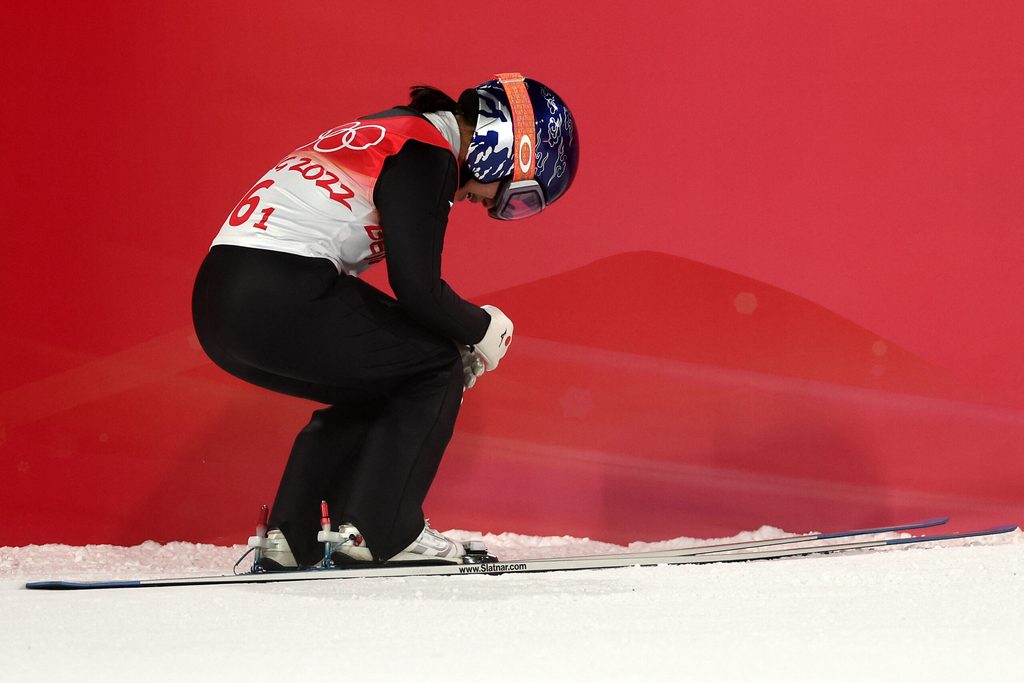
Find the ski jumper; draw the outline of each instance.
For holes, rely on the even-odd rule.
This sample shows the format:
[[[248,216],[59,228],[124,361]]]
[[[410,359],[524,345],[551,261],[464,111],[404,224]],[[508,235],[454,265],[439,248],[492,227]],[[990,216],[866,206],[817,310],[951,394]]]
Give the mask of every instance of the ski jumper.
[[[447,219],[458,184],[458,127],[451,113],[425,114],[399,107],[333,128],[281,160],[248,191],[224,223],[198,273],[193,296],[193,321],[203,349],[218,366],[243,380],[271,390],[324,403],[295,441],[273,505],[269,526],[282,529],[299,564],[311,565],[321,557],[323,547],[316,542],[320,500],[328,500],[335,521],[357,525],[378,562],[393,556],[415,539],[423,528],[422,505],[454,428],[462,397],[463,375],[457,344],[472,345],[483,337],[491,320],[485,311],[459,297],[441,278],[441,255]],[[392,298],[355,277],[386,257]]]

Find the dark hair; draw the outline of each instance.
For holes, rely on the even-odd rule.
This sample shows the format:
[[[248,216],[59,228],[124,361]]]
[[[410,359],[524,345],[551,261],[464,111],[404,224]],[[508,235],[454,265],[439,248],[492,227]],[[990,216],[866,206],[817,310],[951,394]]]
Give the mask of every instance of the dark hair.
[[[479,108],[479,96],[475,89],[471,88],[463,91],[459,98],[458,103],[459,110],[462,114],[464,119],[468,121],[472,125],[476,125]]]
[[[457,102],[445,93],[431,86],[417,85],[410,88],[410,100],[409,107],[421,113],[427,113],[441,111],[448,111],[462,115],[464,119],[474,124],[477,118],[479,105],[478,96],[475,90],[471,88],[462,92]]]
[[[409,107],[421,113],[426,113],[442,111],[449,111],[455,113],[460,111],[458,103],[448,95],[432,86],[417,85],[410,88],[410,100]]]

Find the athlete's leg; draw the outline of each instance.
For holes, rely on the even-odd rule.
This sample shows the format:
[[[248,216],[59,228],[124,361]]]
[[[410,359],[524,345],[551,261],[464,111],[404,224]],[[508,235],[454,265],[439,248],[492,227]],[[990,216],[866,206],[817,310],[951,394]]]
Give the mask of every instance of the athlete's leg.
[[[318,414],[296,441],[275,506],[275,522],[290,527],[285,536],[304,557],[309,551],[305,531],[319,515],[309,473],[330,469],[337,475],[331,479],[333,509],[351,516],[377,557],[383,559],[406,547],[422,529],[421,507],[452,432],[460,404],[462,384],[461,361],[453,344],[415,324],[394,300],[355,278],[337,277],[329,263],[273,252],[215,247],[196,283],[196,331],[212,359],[231,373],[268,389],[325,402],[367,408],[348,418],[343,410]],[[312,495],[307,507],[300,502]]]
[[[296,438],[278,488],[269,522],[270,528],[278,528],[283,532],[298,563],[305,566],[315,564],[322,556],[322,547],[315,539],[320,526],[320,514],[319,501],[326,500],[335,517],[344,510],[349,474],[355,467],[362,447],[380,409],[378,404],[366,405],[336,405],[315,411],[309,423]]]
[[[352,476],[352,487],[342,518],[359,528],[378,562],[385,560],[402,550],[417,538],[423,527],[422,506],[453,432],[461,401],[463,385],[462,365],[456,353],[455,358],[412,379],[398,388],[389,396],[369,432]]]

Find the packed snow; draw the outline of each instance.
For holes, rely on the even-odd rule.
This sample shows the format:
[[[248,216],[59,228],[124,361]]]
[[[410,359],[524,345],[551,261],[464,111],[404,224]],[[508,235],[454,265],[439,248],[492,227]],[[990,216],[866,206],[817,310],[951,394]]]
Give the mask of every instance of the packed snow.
[[[397,680],[574,681],[578,680],[797,681],[1024,681],[1024,532],[999,537],[748,563],[646,567],[540,574],[372,579],[299,583],[59,592],[25,591],[25,581],[58,578],[89,580],[228,573],[245,548],[150,541],[134,547],[50,545],[0,549],[0,679],[12,681],[221,680]],[[502,560],[622,551],[621,547],[586,539],[448,532],[458,539],[482,538]],[[629,545],[631,551],[713,542],[685,539]],[[716,542],[785,536],[782,530],[766,527]]]

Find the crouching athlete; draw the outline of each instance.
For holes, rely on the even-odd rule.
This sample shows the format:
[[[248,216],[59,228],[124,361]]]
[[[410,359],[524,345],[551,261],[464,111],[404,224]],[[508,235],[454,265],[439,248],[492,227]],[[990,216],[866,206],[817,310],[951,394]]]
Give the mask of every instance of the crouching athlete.
[[[514,324],[495,306],[477,306],[459,297],[441,277],[441,254],[449,212],[456,201],[482,204],[495,220],[517,220],[537,214],[564,194],[574,180],[578,159],[578,131],[568,107],[549,87],[517,74],[499,74],[495,79],[464,91],[457,101],[435,88],[413,87],[410,104],[360,118],[329,129],[282,159],[243,196],[223,225],[199,271],[193,293],[193,322],[202,347],[217,365],[238,378],[270,390],[326,404],[297,436],[273,503],[262,564],[266,570],[310,566],[321,560],[319,501],[326,500],[345,540],[333,548],[334,557],[350,562],[461,561],[463,548],[426,524],[422,505],[452,434],[464,391],[485,371],[494,371],[510,346]],[[358,275],[385,258],[394,299],[359,279]]]

